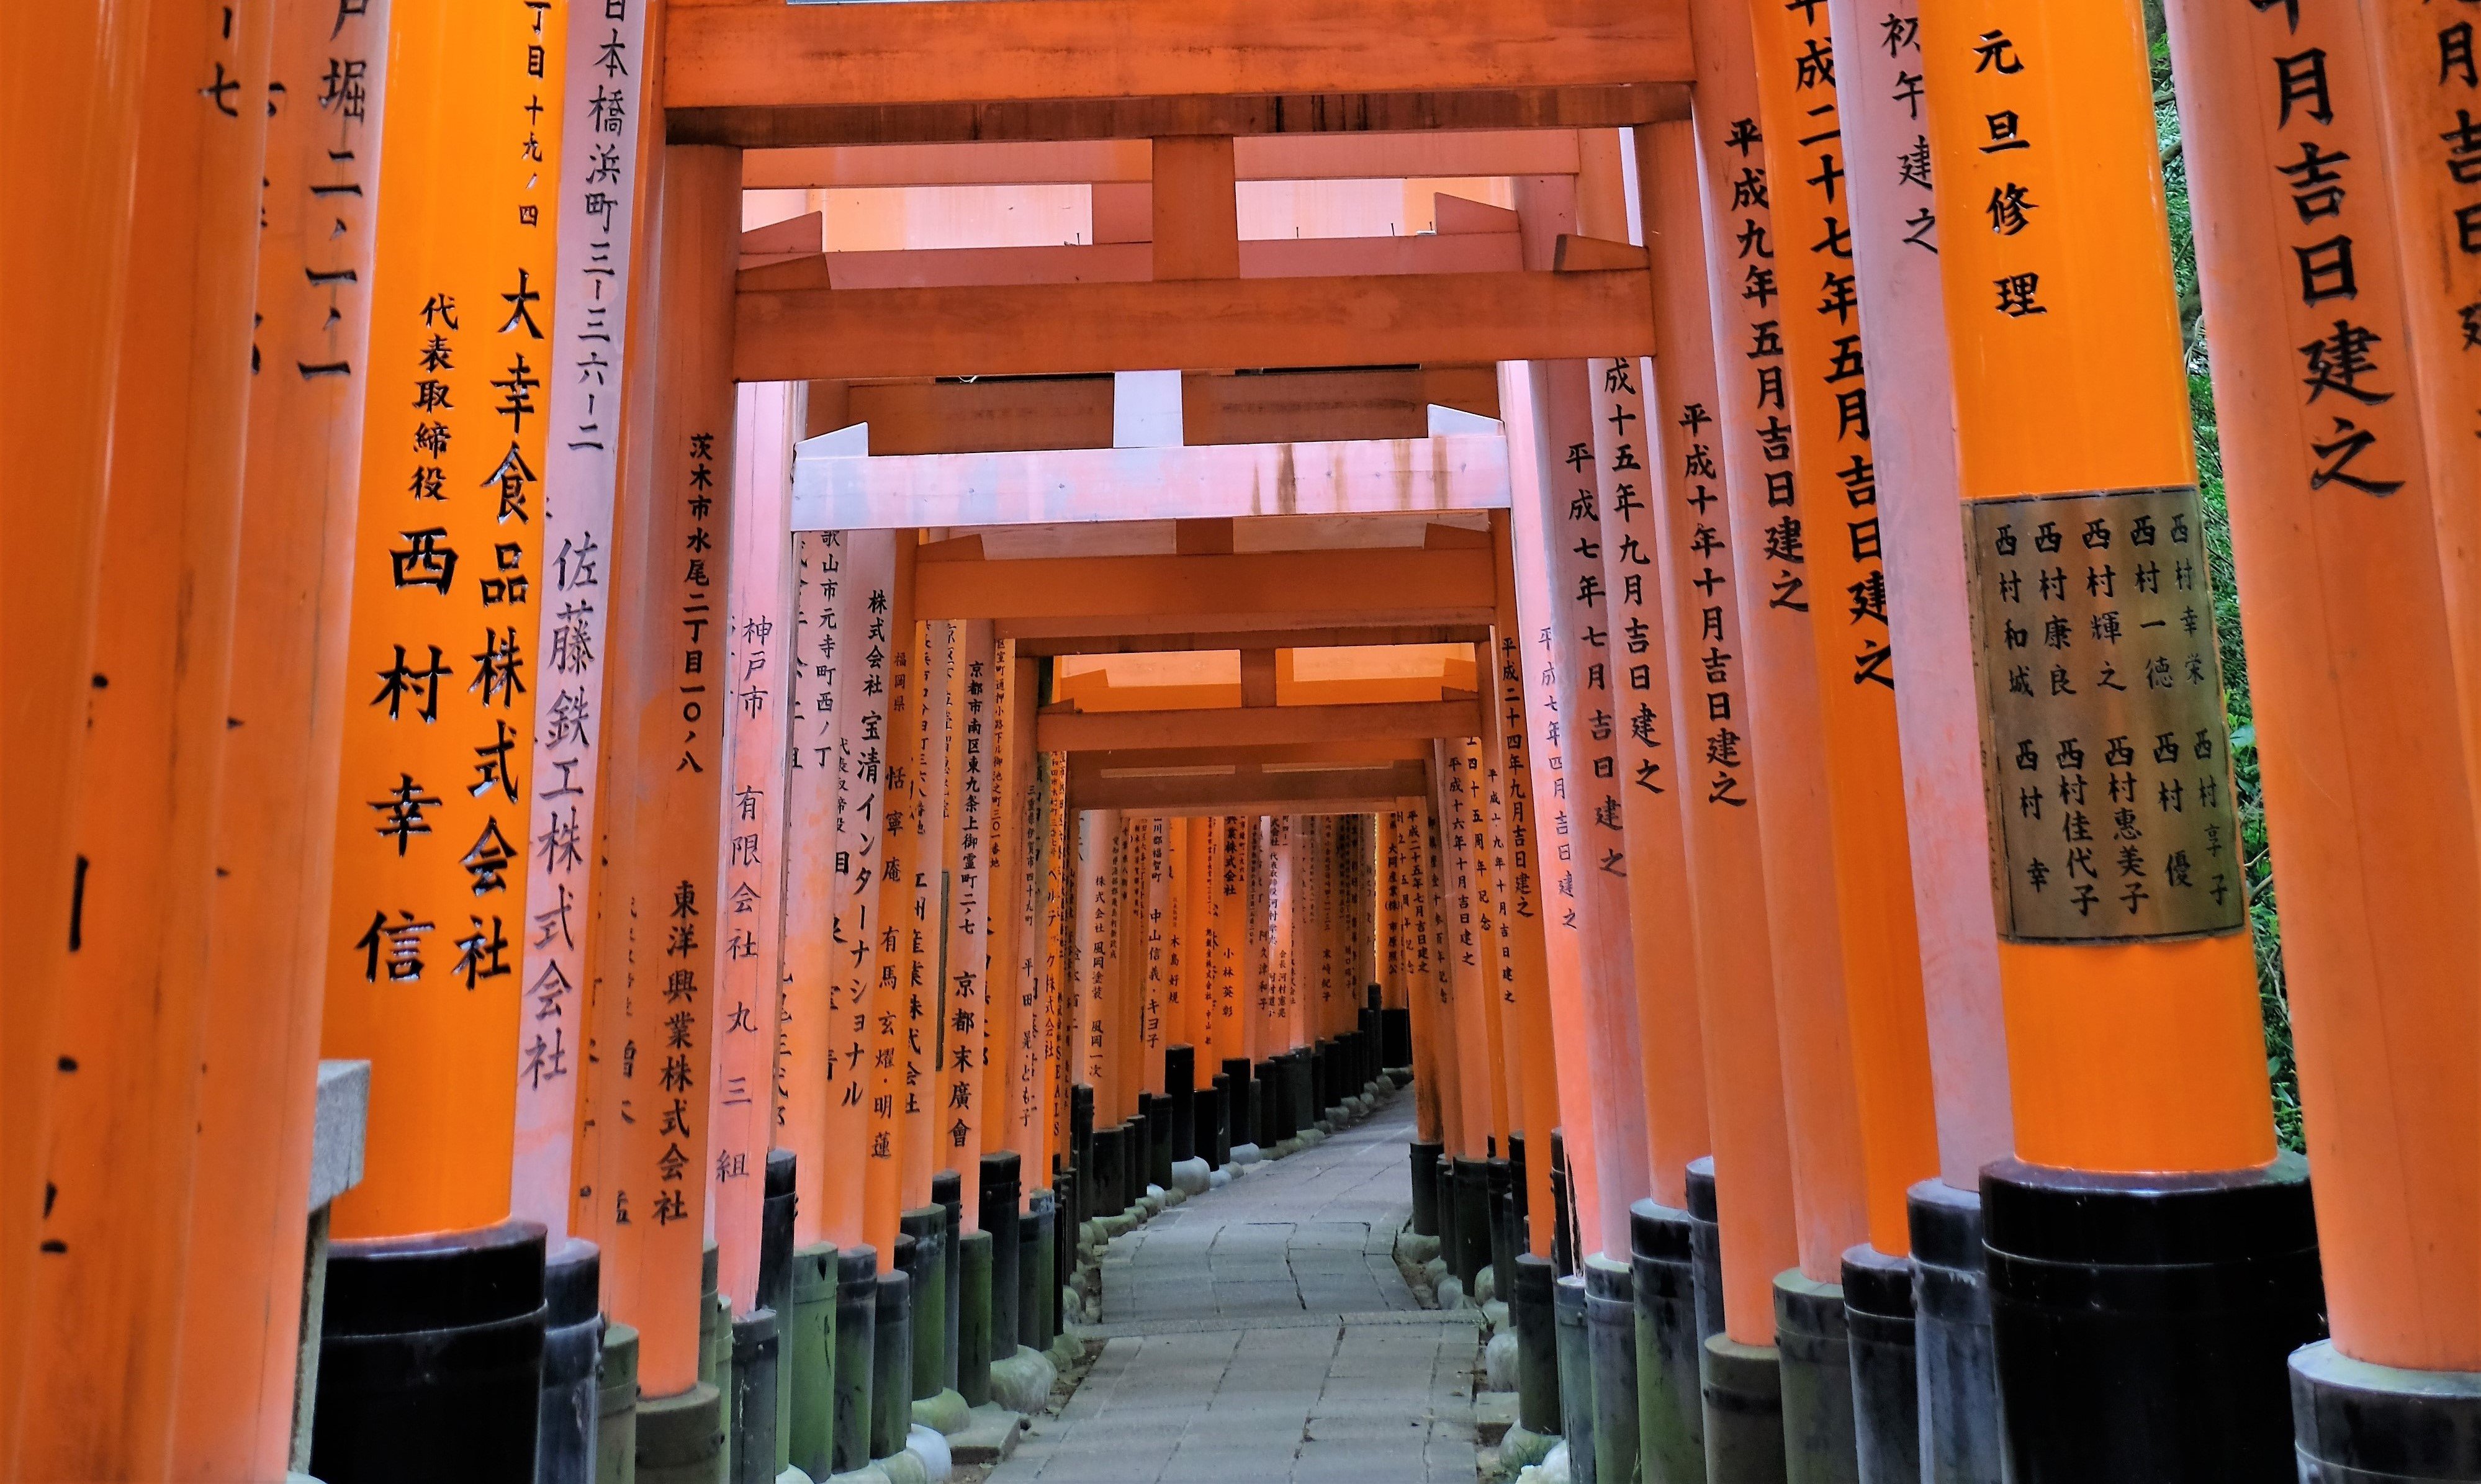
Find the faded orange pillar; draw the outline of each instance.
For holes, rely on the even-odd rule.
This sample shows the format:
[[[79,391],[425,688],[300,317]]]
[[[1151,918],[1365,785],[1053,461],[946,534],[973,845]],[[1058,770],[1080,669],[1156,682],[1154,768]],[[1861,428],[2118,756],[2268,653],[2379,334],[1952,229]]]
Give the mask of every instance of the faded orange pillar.
[[[1075,935],[1072,976],[1075,1014],[1073,1042],[1077,1074],[1072,1080],[1093,1087],[1097,1126],[1117,1122],[1117,1079],[1114,1061],[1111,1015],[1118,1002],[1110,979],[1115,893],[1111,860],[1118,833],[1116,816],[1107,811],[1082,810],[1075,813]]]
[[[1443,897],[1449,914],[1459,1098],[1464,1122],[1460,1133],[1466,1157],[1481,1159],[1507,1131],[1509,1118],[1496,1012],[1494,1008],[1496,944],[1474,823],[1476,815],[1477,755],[1466,739],[1434,742],[1441,784],[1438,791],[1444,865]]]
[[[237,1481],[276,1476],[290,1462],[325,965],[342,729],[351,687],[346,665],[368,353],[387,13],[336,17],[315,5],[275,9],[257,290],[257,373],[250,378],[240,540],[251,576],[237,588],[236,631],[249,636],[253,661],[234,667],[223,745],[217,909],[233,929],[215,933],[210,951],[196,1158],[216,1178],[192,1193],[192,1238],[176,1328],[181,1345],[171,1447],[174,1478]],[[359,91],[310,86],[331,54],[360,60]]]
[[[978,1181],[989,1112],[981,1098],[993,962],[990,947],[994,899],[990,855],[993,835],[993,734],[995,658],[991,626],[986,619],[957,624],[956,673],[950,752],[953,807],[946,830],[951,868],[945,990],[934,1009],[938,1098],[932,1115],[937,1167],[955,1170],[969,1183]],[[978,1185],[959,1211],[966,1231],[979,1229]]]
[[[725,1023],[717,1006],[730,915],[716,887],[726,796],[723,709],[732,699],[724,662],[734,499],[730,306],[739,221],[740,152],[703,146],[668,146],[664,150],[655,279],[660,299],[651,353],[665,373],[645,440],[625,445],[610,683],[612,767],[605,805],[614,838],[601,972],[621,1002],[616,1025],[598,1054],[621,1073],[597,1102],[603,1135],[604,1276],[609,1313],[640,1331],[640,1438],[654,1428],[698,1432],[718,1403],[698,1378],[701,1261],[713,1132],[704,1118],[714,1042]]]
[[[1661,493],[1637,361],[1629,357],[1589,361],[1602,574],[1609,604],[1610,678],[1619,795],[1631,848],[1627,890],[1632,931],[1647,944],[1693,942],[1693,898],[1681,820],[1685,777],[1679,714],[1673,704],[1670,646],[1654,528]],[[1681,976],[1655,952],[1637,955],[1634,985],[1640,1048],[1637,1072],[1646,1102],[1653,1200],[1674,1210],[1684,1208],[1686,1164],[1711,1153],[1695,976]],[[1737,656],[1712,648],[1683,657],[1711,671],[1737,663]]]
[[[849,1247],[865,1244],[864,1175],[870,1137],[871,1031],[868,996],[876,977],[882,789],[890,759],[886,731],[895,542],[890,532],[800,532],[794,536],[796,621],[789,650],[790,724],[782,1054],[779,1143],[797,1154],[796,1240]]]
[[[876,889],[876,957],[866,1010],[869,1021],[869,1136],[865,1146],[865,1242],[881,1254],[881,1271],[892,1270],[901,1211],[911,1204],[902,1160],[902,1062],[905,1047],[907,976],[914,960],[908,949],[915,924],[915,881],[920,869],[920,813],[931,807],[922,782],[922,716],[928,703],[927,639],[913,602],[913,547],[906,534],[899,533],[889,613],[888,743],[880,794],[881,864]]]
[[[72,807],[78,795],[108,484],[111,424],[136,216],[129,208],[144,116],[148,11],[89,3],[36,9],[17,18],[16,41],[0,60],[0,156],[13,191],[0,240],[11,272],[0,277],[0,482],[47,492],[45,499],[7,501],[0,528],[10,551],[46,553],[0,591],[0,658],[10,681],[0,691],[0,742],[9,759],[0,793],[13,840],[0,870],[0,1022],[8,1025],[0,1079],[0,1312],[21,1315],[38,1266],[49,1102],[57,1080],[40,1069],[51,1056],[76,878]],[[15,1457],[26,1325],[10,1324],[0,1336],[0,1461]]]
[[[2283,1353],[2315,1334],[2319,1305],[2305,1171],[2276,1156],[2205,546],[2141,15],[2132,2],[2024,13],[1977,0],[1921,16],[1949,340],[1955,364],[1959,466],[1984,711],[2017,1156],[1983,1172],[1984,1215],[2008,1445],[2020,1479],[2290,1470]],[[2162,1312],[2144,1296],[2155,1268],[2107,1256],[2174,1230],[2148,1255],[2200,1272],[2253,1270],[2267,1284],[2247,1324]],[[2097,1263],[2097,1289],[2072,1311],[2024,1290],[2001,1257]],[[2060,1341],[2057,1325],[2110,1324],[2092,1375],[2055,1375],[2036,1393],[2021,1368]]]
[[[1582,757],[1562,726],[1551,625],[1534,621],[1523,597],[1544,580],[1544,486],[1552,478],[1546,442],[1554,436],[1541,409],[1545,383],[1539,368],[1502,365],[1500,383],[1514,491],[1509,529],[1510,565],[1502,578],[1502,636],[1513,609],[1521,639],[1513,656],[1502,646],[1502,661],[1519,664],[1527,716],[1533,719],[1528,739],[1537,827],[1542,838],[1545,976],[1555,1060],[1569,1072],[1558,1087],[1561,1138],[1580,1239],[1593,1244],[1610,1222],[1625,1222],[1625,1202],[1616,1219],[1603,1211],[1598,1148],[1606,1137],[1599,1115],[1602,1099],[1633,1080],[1597,1075],[1591,1024],[1575,916],[1575,842],[1570,838],[1568,768]],[[1633,1046],[1633,1033],[1624,1042],[1605,1037],[1604,1045]]]
[[[954,622],[940,620],[920,624],[916,799],[911,822],[903,920],[895,924],[902,938],[896,1053],[900,1211],[930,1205],[932,1177],[944,1165],[934,1130],[941,1079],[938,1058],[939,1011],[949,865],[945,850],[953,769],[951,752],[959,668]]]
[[[1039,1063],[1032,1045],[1040,980],[1042,778],[1032,743],[1034,662],[1015,659],[1012,640],[996,645],[989,710],[991,761],[990,875],[993,889],[984,1019],[984,1054],[978,1096],[983,1109],[983,1139],[986,1150],[1013,1150],[1021,1155],[1021,1190],[1043,1184],[1028,1136],[1032,1121],[1032,1069]]]
[[[1476,676],[1477,690],[1492,701],[1484,731],[1504,790],[1504,846],[1514,998],[1513,1018],[1519,1073],[1520,1126],[1528,1135],[1526,1178],[1530,1251],[1549,1256],[1556,1217],[1550,1180],[1552,1133],[1561,1119],[1541,892],[1542,882],[1532,754],[1516,611],[1511,521],[1506,512],[1493,512],[1490,529],[1498,607],[1487,653],[1476,650],[1488,670]]]
[[[128,247],[124,318],[110,313],[87,329],[113,346],[69,353],[66,367],[113,375],[108,416],[34,431],[39,441],[85,432],[109,452],[101,489],[76,475],[67,450],[43,460],[70,477],[63,489],[16,490],[18,449],[12,447],[13,504],[84,498],[101,537],[87,688],[32,696],[34,703],[84,711],[79,770],[31,780],[66,794],[65,850],[42,862],[33,900],[68,909],[21,926],[70,951],[56,975],[57,1009],[8,1028],[13,1043],[34,1033],[49,1065],[23,1070],[45,1084],[53,1121],[12,1134],[10,1177],[39,1181],[39,1223],[10,1228],[35,1261],[7,1324],[25,1343],[21,1391],[0,1399],[15,1420],[14,1477],[112,1479],[162,1475],[170,1468],[178,1332],[166,1316],[182,1306],[194,1175],[212,1192],[218,1171],[197,1169],[198,1059],[215,1004],[209,964],[243,499],[250,299],[255,283],[272,6],[251,4],[230,15],[169,7],[129,17],[144,32],[144,69],[130,95],[137,108],[134,192],[162,212]],[[35,621],[83,650],[90,615],[84,606]],[[68,548],[28,553],[28,564],[84,560],[75,516],[53,529]],[[12,725],[8,742],[39,738],[32,763],[65,760],[31,727]],[[123,1192],[141,1189],[163,1216],[132,1220]],[[13,1088],[8,1111],[41,1118],[34,1089]],[[65,56],[110,67],[109,52],[71,42]],[[10,968],[30,967],[43,989],[48,966],[12,947]],[[34,96],[75,106],[77,92],[39,84]],[[258,1336],[237,1334],[246,1366],[259,1365]],[[74,573],[61,599],[80,597]]]
[[[1441,1108],[1443,1072],[1436,1055],[1434,1021],[1437,1013],[1430,956],[1430,916],[1427,876],[1423,869],[1423,831],[1417,814],[1399,810],[1395,817],[1399,863],[1399,935],[1404,991],[1412,1041],[1415,1104],[1415,1145],[1439,1146],[1443,1138]]]
[[[2284,893],[2284,948],[2331,1337],[2290,1360],[2302,1460],[2357,1466],[2365,1446],[2334,1420],[2346,1388],[2393,1432],[2448,1373],[2481,1370],[2481,1014],[2470,992],[2481,947],[2481,857],[2457,663],[2460,634],[2453,540],[2475,500],[2465,450],[2441,460],[2426,427],[2438,399],[2419,324],[2459,254],[2417,208],[2441,198],[2480,201],[2440,156],[2389,152],[2396,104],[2417,119],[2481,104],[2453,65],[2431,103],[2435,64],[2472,44],[2469,22],[2328,7],[2256,14],[2183,4],[2171,8],[2182,118],[2237,571],[2253,640],[2251,677],[2270,833]],[[2338,464],[2338,417],[2369,440]],[[2354,293],[2308,270],[2347,260]]]

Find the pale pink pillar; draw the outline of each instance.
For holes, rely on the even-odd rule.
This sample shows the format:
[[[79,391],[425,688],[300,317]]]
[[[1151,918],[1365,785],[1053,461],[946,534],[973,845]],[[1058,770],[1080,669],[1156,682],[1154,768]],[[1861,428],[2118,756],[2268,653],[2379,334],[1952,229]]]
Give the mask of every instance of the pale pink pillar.
[[[571,1228],[580,1063],[584,1060],[587,924],[591,919],[604,692],[603,673],[621,389],[640,194],[645,5],[565,29],[565,86],[548,127],[570,143],[561,152],[550,334],[555,344],[544,388],[550,421],[541,486],[542,582],[535,597],[537,708],[532,759],[527,901],[532,916],[519,969],[526,991],[515,1053],[517,1103],[510,1214],[544,1223],[554,1244]]]
[[[709,1084],[711,1216],[719,1250],[718,1284],[741,1314],[757,1308],[758,1258],[767,1155],[774,1140],[776,1028],[781,995],[785,814],[789,710],[784,693],[791,636],[789,508],[791,460],[807,399],[799,383],[746,383],[738,388],[735,490],[722,692],[726,705],[719,894],[721,948]]]
[[[1847,194],[1861,328],[1867,346],[1871,452],[1889,580],[1887,612],[1899,676],[1896,696],[1912,870],[1943,1180],[1977,1191],[1980,1166],[2013,1152],[2013,1133],[2001,1004],[1964,548],[1959,537],[1951,376],[1926,148],[1929,106],[1921,88],[1917,0],[1828,0],[1841,73],[1839,109],[1846,165],[1857,176]]]
[[[1626,850],[1620,814],[1607,678],[1608,610],[1602,601],[1589,403],[1583,362],[1542,364],[1503,363],[1501,370],[1502,418],[1509,430],[1518,607],[1526,635],[1528,715],[1545,719],[1534,752],[1537,826],[1545,840],[1546,936],[1557,1061],[1584,1071],[1586,1117],[1579,1117],[1564,1087],[1560,1101],[1572,1179],[1579,1176],[1580,1235],[1591,1251],[1628,1252],[1628,1207],[1654,1188],[1643,1095],[1635,1065],[1639,1040],[1625,887]],[[1579,1003],[1563,1016],[1563,969],[1573,974]],[[1577,1131],[1590,1122],[1591,1166],[1580,1154]],[[1565,223],[1569,213],[1546,206],[1544,232]],[[1595,1196],[1590,1217],[1581,1193]]]

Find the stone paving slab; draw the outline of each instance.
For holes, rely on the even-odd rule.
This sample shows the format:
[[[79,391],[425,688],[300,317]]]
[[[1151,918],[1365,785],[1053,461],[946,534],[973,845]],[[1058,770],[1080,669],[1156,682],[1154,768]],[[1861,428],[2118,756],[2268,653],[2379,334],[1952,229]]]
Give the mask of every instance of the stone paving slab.
[[[1399,1097],[1366,1123],[1188,1202],[1110,1244],[1101,1263],[1103,1322],[1076,1332],[1107,1343],[1062,1413],[1037,1420],[989,1484],[1473,1484],[1477,1465],[1472,1399],[1477,1315],[1420,1309],[1391,1257],[1394,1238],[1409,1212],[1406,1150],[1412,1133],[1411,1098]]]

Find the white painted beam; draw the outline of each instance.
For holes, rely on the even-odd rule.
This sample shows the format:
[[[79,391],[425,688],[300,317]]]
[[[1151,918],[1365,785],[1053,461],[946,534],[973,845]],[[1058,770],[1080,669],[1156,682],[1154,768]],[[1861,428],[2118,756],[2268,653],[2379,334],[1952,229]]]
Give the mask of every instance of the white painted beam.
[[[1281,515],[1381,514],[1502,508],[1509,505],[1508,459],[1503,435],[1492,430],[1408,439],[856,457],[849,439],[833,433],[800,443],[794,465],[793,530],[956,527]]]

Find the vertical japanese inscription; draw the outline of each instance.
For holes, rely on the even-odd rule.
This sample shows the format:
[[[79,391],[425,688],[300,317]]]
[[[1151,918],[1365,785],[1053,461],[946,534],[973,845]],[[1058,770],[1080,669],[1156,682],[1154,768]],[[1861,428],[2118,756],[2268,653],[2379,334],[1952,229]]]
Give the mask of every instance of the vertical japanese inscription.
[[[539,525],[557,168],[565,8],[543,0],[498,0],[467,7],[398,6],[392,19],[391,83],[414,95],[458,81],[469,107],[392,116],[385,126],[388,200],[374,270],[359,531],[329,961],[328,1044],[364,1047],[405,1033],[400,996],[471,996],[470,1003],[421,1010],[494,1037],[514,1035],[530,905],[546,917],[538,931],[567,931],[561,899],[528,903],[527,854],[531,779],[538,666]],[[396,1159],[340,1209],[338,1234],[362,1236],[485,1223],[507,1211],[507,1144],[451,1169]],[[348,121],[368,104],[368,61],[338,53],[320,84],[321,106]],[[427,1134],[413,1127],[433,1095],[411,1089],[374,1096],[373,1147]],[[465,1108],[479,1128],[512,1128],[506,1111],[518,1084],[500,1060],[494,1087]],[[575,1036],[545,1037],[521,1078],[564,1078],[574,1066]],[[469,1030],[438,1030],[463,1054]]]
[[[1968,502],[1964,507],[1980,682],[1987,701],[1984,746],[1999,932],[2014,942],[2096,942],[2226,933],[2244,926],[2246,901],[2232,794],[2220,676],[2198,492],[2191,486]]]

